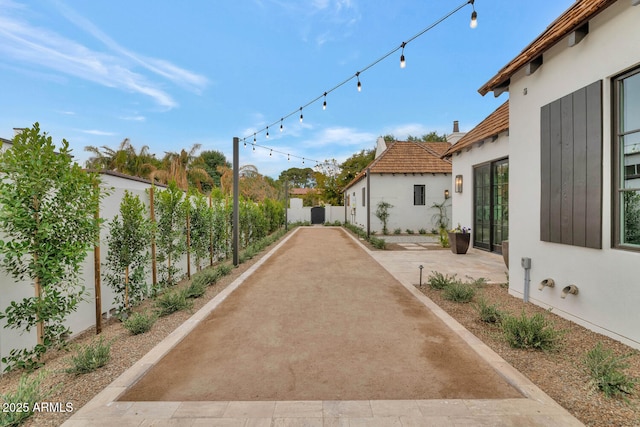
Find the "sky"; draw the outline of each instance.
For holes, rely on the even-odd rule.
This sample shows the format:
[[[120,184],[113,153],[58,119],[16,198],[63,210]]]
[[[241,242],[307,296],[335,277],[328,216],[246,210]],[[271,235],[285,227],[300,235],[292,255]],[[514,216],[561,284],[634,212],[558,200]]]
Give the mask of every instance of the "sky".
[[[461,0],[189,0],[132,1],[128,0],[0,0],[0,137],[11,140],[14,128],[31,127],[35,122],[59,144],[66,138],[77,162],[83,165],[90,155],[83,147],[92,146],[116,148],[126,137],[138,149],[145,145],[159,157],[201,144],[203,150],[221,150],[231,162],[233,137],[241,138],[240,165],[254,164],[262,174],[277,178],[282,171],[292,167],[309,167],[332,158],[340,162],[361,150],[374,148],[378,136],[393,135],[399,140],[432,132],[450,134],[455,119],[463,132],[473,128],[507,99],[508,92],[495,99],[492,93],[483,97],[476,91],[510,61],[574,2],[570,0],[476,0],[473,6]],[[405,43],[406,68],[400,68],[400,50],[380,59]],[[462,5],[461,9],[415,39],[410,40]],[[472,6],[477,13],[477,29],[469,28]],[[303,105],[304,122],[298,121]],[[322,109],[325,91],[327,108]],[[363,90],[356,90],[358,78]],[[255,132],[257,147],[252,149]]]

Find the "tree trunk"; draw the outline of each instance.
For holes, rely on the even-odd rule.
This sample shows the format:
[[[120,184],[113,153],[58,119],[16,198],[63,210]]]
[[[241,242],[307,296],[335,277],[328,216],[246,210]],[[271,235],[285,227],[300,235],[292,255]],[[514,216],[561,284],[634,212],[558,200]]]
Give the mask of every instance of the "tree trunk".
[[[125,282],[124,297],[125,307],[128,311],[129,307],[129,294],[128,290],[129,276],[129,265],[127,265],[125,271]]]

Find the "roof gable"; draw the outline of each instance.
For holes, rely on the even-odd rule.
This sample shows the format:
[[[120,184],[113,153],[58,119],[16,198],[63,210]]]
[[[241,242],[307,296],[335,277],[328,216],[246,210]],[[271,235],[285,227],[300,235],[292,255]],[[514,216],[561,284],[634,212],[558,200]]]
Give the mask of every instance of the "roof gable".
[[[618,0],[578,0],[559,17],[539,36],[532,42],[517,56],[506,65],[493,77],[477,91],[483,96],[497,87],[507,84],[510,78],[521,68],[538,57],[549,49],[570,33],[580,27],[602,11],[616,2]]]
[[[387,149],[356,176],[344,189],[348,188],[359,181],[366,176],[366,170],[369,169],[373,173],[382,174],[387,173],[391,174],[398,173],[452,173],[451,161],[441,158],[451,145],[447,142],[425,142],[403,141],[396,141],[388,145]]]
[[[465,148],[470,147],[477,142],[483,141],[484,139],[496,136],[509,129],[509,101],[507,100],[492,113],[446,151],[442,157],[449,157],[453,154],[459,152]]]

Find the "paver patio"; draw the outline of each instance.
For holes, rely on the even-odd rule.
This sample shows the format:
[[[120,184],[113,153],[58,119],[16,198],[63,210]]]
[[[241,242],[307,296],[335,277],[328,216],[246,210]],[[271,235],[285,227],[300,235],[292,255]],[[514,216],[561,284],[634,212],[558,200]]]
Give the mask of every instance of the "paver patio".
[[[146,422],[187,425],[272,425],[349,425],[425,425],[435,422],[444,425],[475,420],[494,424],[498,420],[537,425],[577,425],[581,424],[473,336],[435,310],[427,310],[428,299],[390,274],[354,238],[338,228],[306,228],[298,230],[233,284],[69,420],[66,425],[96,425],[90,421],[127,423]]]

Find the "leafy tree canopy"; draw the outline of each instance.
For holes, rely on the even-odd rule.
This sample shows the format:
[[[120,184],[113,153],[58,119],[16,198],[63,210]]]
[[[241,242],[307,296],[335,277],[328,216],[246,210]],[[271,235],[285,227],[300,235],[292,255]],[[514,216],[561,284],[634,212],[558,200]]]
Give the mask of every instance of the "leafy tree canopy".
[[[312,168],[297,168],[293,167],[286,170],[281,173],[278,179],[281,182],[288,181],[291,187],[300,188],[316,188],[316,177],[315,173]]]

